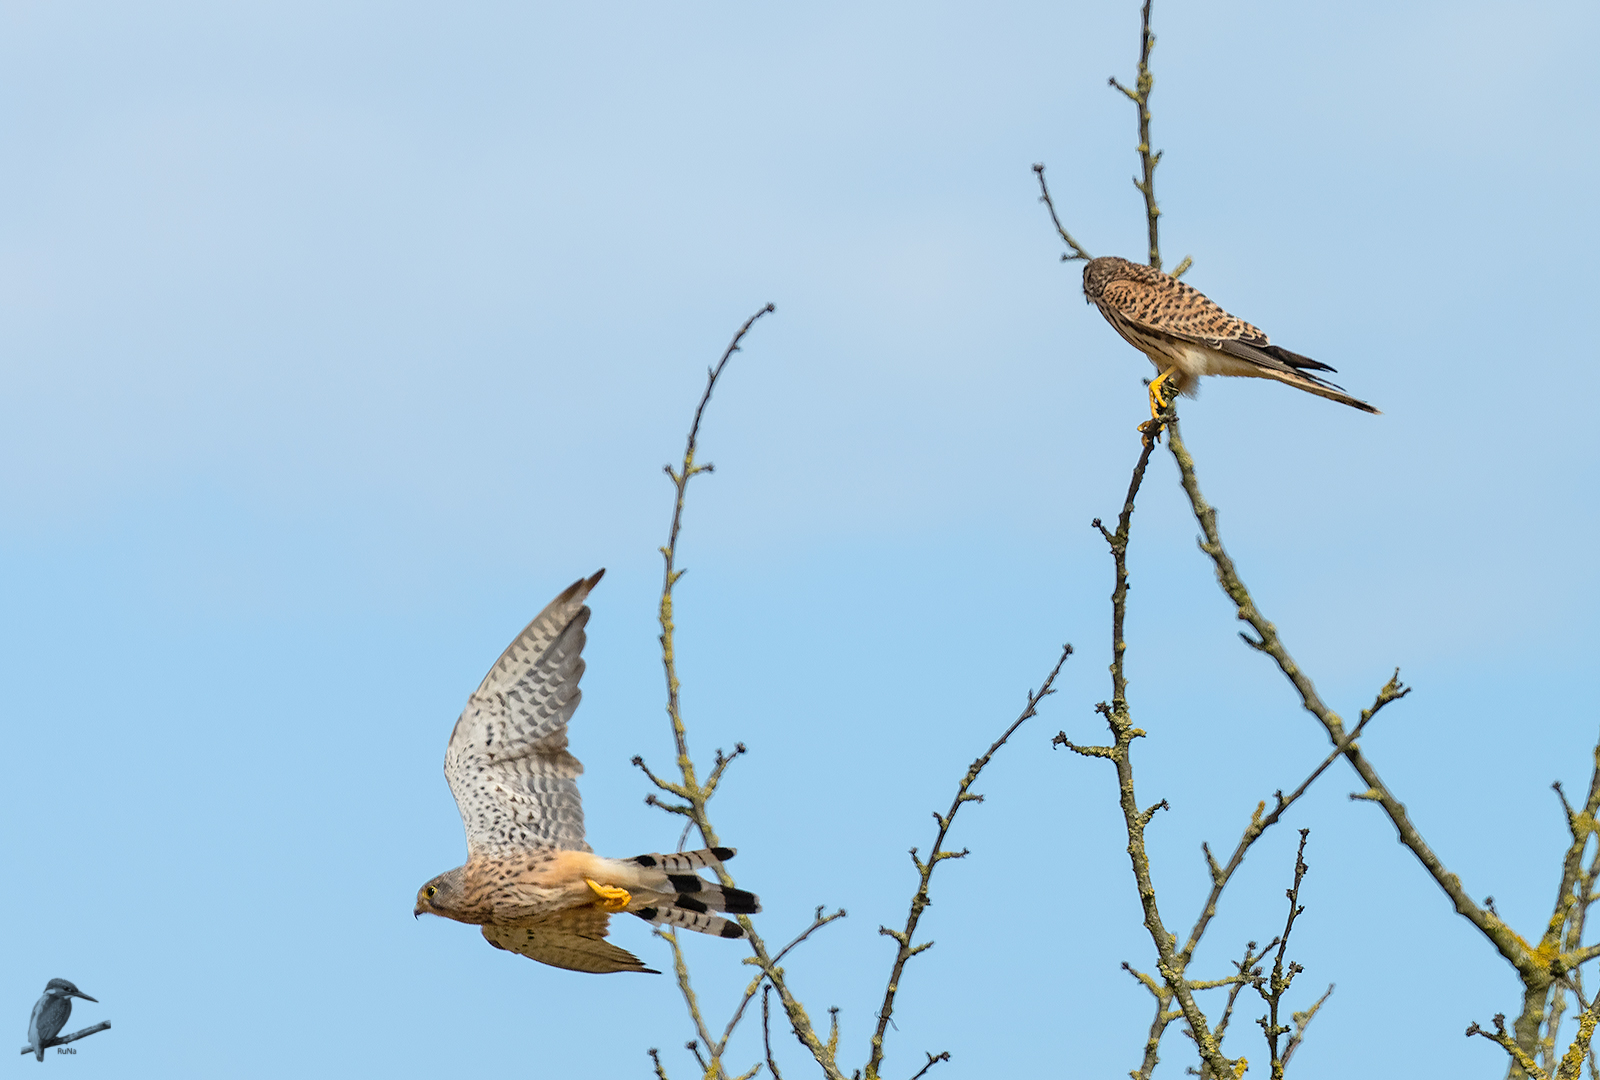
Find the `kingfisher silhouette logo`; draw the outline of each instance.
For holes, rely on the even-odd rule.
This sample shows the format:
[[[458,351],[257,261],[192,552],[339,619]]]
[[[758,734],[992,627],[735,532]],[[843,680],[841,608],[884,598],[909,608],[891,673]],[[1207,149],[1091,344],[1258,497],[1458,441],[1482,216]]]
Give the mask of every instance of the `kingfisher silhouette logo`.
[[[66,1035],[59,1034],[71,1015],[73,998],[98,1003],[96,999],[79,991],[73,983],[64,979],[55,978],[48,981],[43,994],[33,1006],[28,1026],[29,1045],[22,1048],[21,1054],[34,1054],[38,1062],[44,1062],[46,1049],[56,1047],[58,1054],[75,1054],[77,1050],[66,1045],[111,1027],[110,1021],[105,1021]]]

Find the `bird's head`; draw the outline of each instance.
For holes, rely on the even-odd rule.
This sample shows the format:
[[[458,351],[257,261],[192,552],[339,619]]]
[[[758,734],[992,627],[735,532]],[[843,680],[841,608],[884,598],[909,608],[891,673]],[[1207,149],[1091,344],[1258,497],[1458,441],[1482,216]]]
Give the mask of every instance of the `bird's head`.
[[[459,908],[464,894],[464,867],[460,867],[434,877],[419,889],[414,910],[414,918],[426,913],[449,917],[451,913]]]
[[[76,997],[85,1000],[97,1003],[97,1000],[79,991],[73,983],[64,979],[51,979],[47,984],[44,992],[45,996],[60,998]]]
[[[1106,286],[1112,282],[1128,276],[1126,269],[1130,265],[1127,260],[1117,257],[1110,256],[1092,259],[1086,263],[1083,274],[1083,288],[1087,302],[1093,302],[1101,296]]]

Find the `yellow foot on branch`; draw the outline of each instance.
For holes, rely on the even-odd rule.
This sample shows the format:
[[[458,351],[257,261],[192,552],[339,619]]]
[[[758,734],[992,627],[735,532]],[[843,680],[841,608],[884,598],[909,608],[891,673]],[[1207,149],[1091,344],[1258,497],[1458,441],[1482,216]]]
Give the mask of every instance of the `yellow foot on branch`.
[[[1165,394],[1167,380],[1178,370],[1175,365],[1160,373],[1148,386],[1151,414],[1152,419],[1158,418],[1160,412],[1170,403],[1171,398]]]
[[[1176,396],[1166,393],[1170,388],[1168,381],[1178,371],[1177,367],[1173,366],[1160,373],[1148,386],[1151,412],[1151,419],[1139,425],[1138,429],[1143,436],[1146,443],[1157,442],[1166,424],[1162,416]]]
[[[586,883],[589,887],[599,898],[598,904],[604,910],[609,912],[625,910],[632,899],[630,893],[624,889],[619,887],[602,885],[591,879],[585,878]]]

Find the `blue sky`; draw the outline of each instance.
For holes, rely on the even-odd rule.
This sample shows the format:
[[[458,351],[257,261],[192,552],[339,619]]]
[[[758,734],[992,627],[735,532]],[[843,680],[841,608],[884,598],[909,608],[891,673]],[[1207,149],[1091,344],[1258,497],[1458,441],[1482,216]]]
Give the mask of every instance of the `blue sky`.
[[[892,952],[876,927],[902,921],[930,816],[1071,640],[1060,690],[987,771],[952,837],[973,855],[941,870],[889,1043],[891,1077],[948,1048],[942,1075],[1121,1075],[1136,1063],[1150,1008],[1119,962],[1150,966],[1107,767],[1048,749],[1056,730],[1098,741],[1108,659],[1110,562],[1088,522],[1121,506],[1150,369],[1082,301],[1028,171],[1043,160],[1068,226],[1096,254],[1143,252],[1131,106],[1104,83],[1133,73],[1138,5],[730,5],[10,3],[0,5],[0,419],[0,702],[8,735],[0,850],[12,871],[0,996],[17,1038],[43,982],[64,975],[101,1001],[74,1016],[116,1024],[55,1064],[87,1076],[386,1075],[444,1069],[645,1077],[654,1045],[674,1078],[693,1075],[683,1005],[669,979],[580,977],[492,950],[468,927],[410,916],[416,886],[461,861],[461,829],[439,768],[453,717],[500,648],[559,588],[599,567],[582,707],[572,729],[594,846],[619,856],[673,846],[678,828],[647,806],[632,755],[670,763],[653,619],[675,458],[708,365],[751,311],[775,301],[715,398],[702,447],[718,470],[691,490],[678,606],[685,713],[697,752],[748,744],[714,809],[769,940],[786,941],[821,903],[850,910],[787,965],[814,1018],[840,1005],[846,1061],[859,1066]],[[1240,571],[1331,703],[1353,716],[1398,665],[1417,691],[1378,721],[1366,748],[1450,867],[1529,935],[1549,916],[1564,833],[1549,781],[1582,789],[1594,740],[1595,519],[1589,426],[1596,93],[1592,4],[1157,4],[1154,106],[1166,258],[1196,258],[1187,280],[1294,349],[1330,362],[1377,418],[1263,382],[1213,382],[1184,410],[1186,435]],[[1197,961],[1203,975],[1280,925],[1297,827],[1311,827],[1296,1007],[1339,984],[1293,1067],[1303,1079],[1361,1074],[1500,1075],[1499,1051],[1460,1032],[1518,1004],[1512,973],[1449,907],[1341,765],[1251,855]],[[1256,800],[1298,783],[1326,749],[1270,665],[1241,646],[1164,453],[1152,468],[1136,520],[1129,658],[1141,801],[1170,800],[1149,838],[1168,924],[1188,927],[1206,885],[1199,842],[1230,849]],[[748,976],[736,946],[692,941],[696,980],[715,1018]],[[619,924],[616,940],[655,961],[665,953],[642,926]],[[1253,1023],[1238,1022],[1227,1049],[1261,1059]],[[1161,1076],[1191,1064],[1173,1031]],[[786,1036],[787,1075],[811,1074]]]

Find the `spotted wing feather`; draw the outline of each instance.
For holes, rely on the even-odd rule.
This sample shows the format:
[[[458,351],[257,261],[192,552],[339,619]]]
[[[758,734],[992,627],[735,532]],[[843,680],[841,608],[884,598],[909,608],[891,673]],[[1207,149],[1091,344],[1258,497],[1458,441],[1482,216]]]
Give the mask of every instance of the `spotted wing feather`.
[[[659,974],[629,952],[604,940],[609,928],[609,915],[595,907],[588,906],[569,910],[546,918],[518,926],[482,926],[483,936],[495,947],[514,952],[549,965],[569,970],[593,973],[609,973],[623,971]]]
[[[568,752],[567,725],[579,703],[586,625],[590,612],[583,602],[604,571],[574,583],[546,607],[507,648],[469,700],[448,742],[444,770],[465,826],[469,857],[504,858],[542,847],[586,851],[582,806],[576,782],[583,766]]]
[[[1110,305],[1118,315],[1144,330],[1167,334],[1172,337],[1206,345],[1265,368],[1286,373],[1309,370],[1334,371],[1333,367],[1270,343],[1268,336],[1251,324],[1232,315],[1196,289],[1160,271],[1136,263],[1129,266],[1139,277],[1113,281],[1104,288],[1101,303]]]

